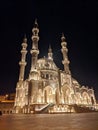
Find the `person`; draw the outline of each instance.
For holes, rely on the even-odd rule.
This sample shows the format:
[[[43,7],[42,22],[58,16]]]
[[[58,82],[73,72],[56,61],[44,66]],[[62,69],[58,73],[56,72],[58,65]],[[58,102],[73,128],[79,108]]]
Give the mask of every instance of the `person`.
[[[0,115],[2,115],[2,111],[0,111]]]

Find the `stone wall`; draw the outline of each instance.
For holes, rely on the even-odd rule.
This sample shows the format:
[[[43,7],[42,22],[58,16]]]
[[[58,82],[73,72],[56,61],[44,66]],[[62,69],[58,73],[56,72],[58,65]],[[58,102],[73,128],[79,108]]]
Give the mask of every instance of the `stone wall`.
[[[14,103],[15,102],[0,102],[0,110],[2,113],[3,114],[9,114],[13,113]]]

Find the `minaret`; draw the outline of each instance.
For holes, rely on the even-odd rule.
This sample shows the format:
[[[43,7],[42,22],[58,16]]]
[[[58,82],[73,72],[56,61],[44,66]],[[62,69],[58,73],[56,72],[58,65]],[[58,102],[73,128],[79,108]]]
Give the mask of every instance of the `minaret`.
[[[26,64],[26,59],[27,49],[26,51],[27,45],[27,40],[26,35],[23,40],[21,54],[22,54],[21,57],[21,61],[19,62],[20,68],[19,81],[23,81],[24,79],[25,67],[27,63]]]
[[[67,42],[65,41],[65,37],[63,33],[61,39],[61,44],[62,48],[61,51],[63,55],[63,61],[62,62],[64,66],[64,71],[68,74],[70,74],[69,65],[70,61],[69,63],[67,52],[68,52],[67,46]]]
[[[49,45],[48,54],[48,59],[53,60],[53,55],[51,45]]]
[[[39,52],[38,45],[39,38],[38,34],[39,32],[37,20],[35,20],[34,26],[32,30],[33,35],[32,36],[32,48],[30,52],[32,56],[31,63],[31,72],[35,70],[36,69],[36,65],[38,57]]]

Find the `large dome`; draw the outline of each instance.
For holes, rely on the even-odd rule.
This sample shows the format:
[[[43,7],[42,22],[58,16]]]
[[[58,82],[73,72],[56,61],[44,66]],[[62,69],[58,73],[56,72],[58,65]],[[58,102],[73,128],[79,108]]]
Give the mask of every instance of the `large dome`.
[[[37,64],[37,69],[44,70],[53,70],[57,71],[58,69],[58,68],[54,62],[54,61],[44,57],[45,58],[42,58],[38,59]]]

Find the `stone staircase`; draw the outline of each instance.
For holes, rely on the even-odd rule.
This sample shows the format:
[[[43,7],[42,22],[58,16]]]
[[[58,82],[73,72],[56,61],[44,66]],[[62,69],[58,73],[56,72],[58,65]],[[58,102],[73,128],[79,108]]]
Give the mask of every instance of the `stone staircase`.
[[[49,108],[54,106],[54,104],[50,103],[51,104],[47,104],[43,107],[37,111],[34,112],[37,114],[43,114],[48,113]]]

